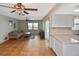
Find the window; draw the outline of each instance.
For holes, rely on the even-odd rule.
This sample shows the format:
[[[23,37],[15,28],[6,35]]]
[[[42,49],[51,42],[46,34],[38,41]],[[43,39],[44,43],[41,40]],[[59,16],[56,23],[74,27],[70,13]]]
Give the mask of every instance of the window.
[[[32,27],[32,23],[28,23],[28,30],[32,30],[33,28]]]
[[[38,30],[38,23],[34,23],[34,30]]]
[[[28,30],[38,30],[38,23],[37,22],[35,23],[28,23]]]
[[[73,29],[75,30],[79,30],[79,19],[77,18],[75,18],[74,21],[74,25]]]

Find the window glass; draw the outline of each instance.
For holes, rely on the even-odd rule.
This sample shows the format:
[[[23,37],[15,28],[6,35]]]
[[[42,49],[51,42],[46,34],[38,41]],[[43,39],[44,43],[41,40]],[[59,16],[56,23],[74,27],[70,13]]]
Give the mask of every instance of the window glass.
[[[28,30],[38,30],[38,23],[28,23]]]
[[[34,25],[32,23],[28,23],[28,29],[30,30],[34,29],[31,27]]]
[[[73,29],[75,30],[79,30],[79,19],[77,18],[75,18],[74,21],[74,25]]]
[[[38,23],[34,23],[34,30],[38,30]]]

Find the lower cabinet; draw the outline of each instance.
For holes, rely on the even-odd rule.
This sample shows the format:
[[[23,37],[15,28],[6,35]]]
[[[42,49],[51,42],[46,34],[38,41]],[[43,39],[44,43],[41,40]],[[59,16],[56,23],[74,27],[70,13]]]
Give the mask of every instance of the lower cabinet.
[[[62,47],[64,47],[63,50],[63,56],[79,56],[79,43],[74,43],[70,44],[66,44]]]
[[[62,44],[57,41],[56,39],[51,36],[50,37],[51,42],[50,40],[51,45],[50,45],[53,50],[54,50],[57,55],[63,55],[62,50],[63,52],[62,48]]]
[[[49,48],[52,48],[52,36],[48,37],[50,38],[49,41]]]
[[[51,35],[50,37],[50,41],[49,42],[50,48],[52,48],[52,50],[55,46],[55,40]]]
[[[63,45],[59,42],[56,40],[54,40],[55,45],[54,45],[53,49],[57,55],[61,56],[62,54],[63,56]]]
[[[54,51],[57,55],[58,56],[79,56],[79,44],[77,43],[72,43],[64,44],[55,38],[51,36],[50,37],[50,46]]]

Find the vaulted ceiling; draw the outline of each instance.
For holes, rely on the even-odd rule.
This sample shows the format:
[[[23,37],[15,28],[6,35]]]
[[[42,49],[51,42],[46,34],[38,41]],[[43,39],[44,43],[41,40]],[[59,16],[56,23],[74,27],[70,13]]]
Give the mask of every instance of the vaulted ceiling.
[[[19,15],[15,12],[16,13],[9,13],[14,9],[4,7],[0,7],[0,14],[6,16],[14,18],[18,20],[26,20],[26,16],[27,18],[28,16],[29,20],[41,20],[52,8],[56,5],[53,3],[23,3],[23,5],[27,8],[37,8],[39,10],[37,11],[26,11],[30,13],[29,14],[24,16],[23,15]],[[0,5],[9,6],[11,7],[12,5],[12,7],[17,3],[0,3]]]

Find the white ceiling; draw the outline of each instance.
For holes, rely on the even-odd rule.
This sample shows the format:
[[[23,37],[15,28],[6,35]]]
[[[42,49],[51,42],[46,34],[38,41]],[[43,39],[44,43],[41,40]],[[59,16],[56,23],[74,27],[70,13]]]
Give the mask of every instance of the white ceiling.
[[[24,15],[19,15],[15,12],[16,13],[11,13],[9,12],[13,10],[13,9],[2,7],[0,7],[0,14],[6,16],[14,18],[20,20],[26,20],[26,16],[27,18],[28,16],[29,20],[41,20],[52,8],[56,5],[52,3],[24,3],[23,6],[24,4],[26,8],[37,8],[39,10],[37,11],[26,11],[29,12],[29,15],[22,16]],[[0,5],[9,6],[14,6],[16,4],[10,3],[0,3]]]
[[[79,13],[76,13],[73,11],[77,9],[77,6],[79,6],[79,3],[62,3],[59,7],[54,13],[57,14],[68,14],[79,15]]]

